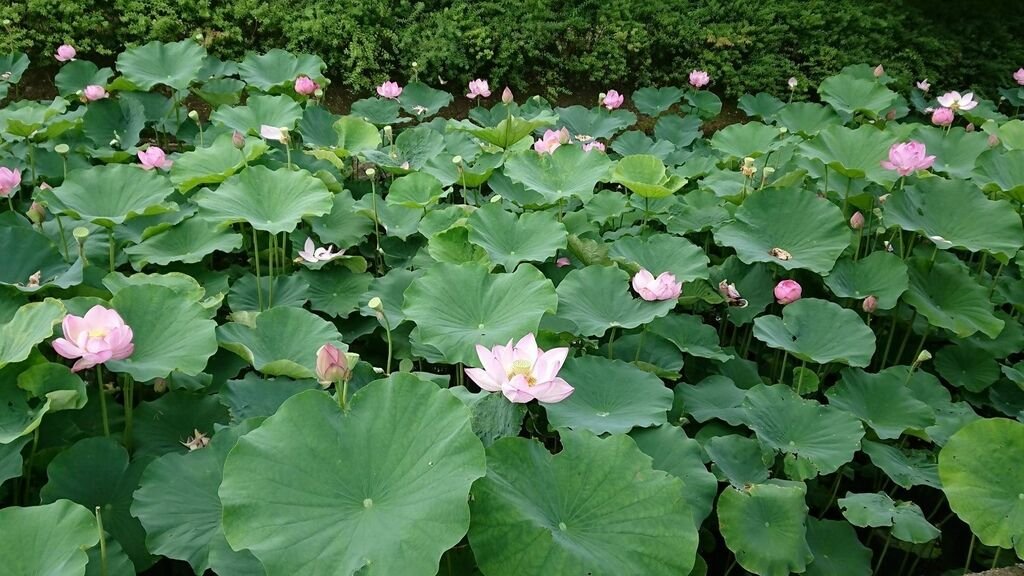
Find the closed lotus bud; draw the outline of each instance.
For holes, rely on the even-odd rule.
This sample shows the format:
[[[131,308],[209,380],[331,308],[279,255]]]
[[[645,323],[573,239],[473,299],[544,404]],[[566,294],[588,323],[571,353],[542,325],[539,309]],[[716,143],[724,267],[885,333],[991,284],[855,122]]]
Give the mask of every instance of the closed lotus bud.
[[[197,122],[199,121],[199,115],[198,111],[194,110],[190,110],[188,113],[188,117],[194,121]]]
[[[54,147],[54,151],[59,154],[64,155],[68,154],[70,150],[69,145],[62,143],[58,144]]]
[[[46,211],[44,207],[37,202],[33,201],[27,213],[29,220],[35,224],[40,224],[45,219]]]
[[[932,359],[932,354],[926,350],[922,350],[918,355],[913,364],[919,364]]]
[[[855,230],[859,230],[862,229],[865,223],[865,219],[863,215],[860,211],[856,211],[851,217],[849,223],[850,227]]]
[[[969,123],[965,128],[966,133],[967,132],[974,132],[976,128],[974,124],[973,123]]]
[[[512,92],[509,87],[505,87],[502,93],[501,101],[505,104],[511,104],[514,100],[514,96]]]
[[[878,200],[880,205],[884,205],[888,200],[891,195],[892,194],[885,194],[881,196],[880,196]]]
[[[881,64],[874,68],[873,73],[876,78],[879,78],[885,74],[885,72],[883,67]]]
[[[417,68],[418,67],[418,63],[415,61],[414,60],[411,64],[412,69],[413,68]]]
[[[391,125],[386,125],[383,129],[384,134],[386,138],[390,141],[393,133],[393,129]]]
[[[896,111],[894,110],[890,110],[886,115],[886,119],[890,121],[892,121],[896,119]]]
[[[755,161],[755,159],[751,157],[745,157],[743,160],[743,165],[748,167],[753,165]]]
[[[870,295],[863,299],[862,304],[862,310],[866,313],[871,314],[876,310],[877,306],[877,299],[874,295]]]
[[[245,144],[245,138],[243,134],[238,131],[234,131],[232,135],[232,142],[234,146],[238,149],[244,148]]]
[[[322,88],[318,87],[313,93],[313,96],[318,99],[322,99],[324,95],[324,92]]]
[[[316,360],[316,371],[319,383],[325,388],[331,385],[346,381],[351,377],[351,372],[348,361],[347,356],[341,352],[338,348],[330,344],[325,344],[318,349]]]
[[[1000,140],[999,139],[996,135],[992,134],[991,133],[988,137],[988,146],[990,147],[994,147],[1000,144]]]
[[[491,197],[489,201],[492,203],[498,203],[502,201],[502,197],[500,194],[496,194]]]
[[[773,174],[776,171],[775,168],[769,167],[765,167],[763,173],[765,176],[769,176]]]

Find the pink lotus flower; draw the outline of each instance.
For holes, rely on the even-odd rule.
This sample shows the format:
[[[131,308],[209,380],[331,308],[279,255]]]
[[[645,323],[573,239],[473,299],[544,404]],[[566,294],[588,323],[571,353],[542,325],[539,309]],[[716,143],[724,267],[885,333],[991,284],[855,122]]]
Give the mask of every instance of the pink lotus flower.
[[[859,210],[850,217],[849,224],[852,229],[857,230],[862,229],[865,224],[865,219],[863,215]]]
[[[89,85],[84,88],[83,93],[84,98],[88,101],[96,101],[102,99],[107,98],[108,94],[104,87],[97,85]]]
[[[647,269],[641,269],[632,279],[632,287],[639,294],[641,298],[647,301],[659,301],[675,299],[680,296],[682,288],[682,282],[677,282],[675,276],[669,272],[664,272],[655,278]]]
[[[397,100],[404,89],[396,82],[391,81],[387,81],[376,87],[376,91],[379,96],[383,98]]]
[[[502,93],[501,99],[503,103],[507,105],[512,103],[514,100],[514,96],[510,88],[506,86]]]
[[[67,44],[63,44],[58,47],[54,55],[55,59],[61,62],[67,62],[75,59],[77,52],[73,46]]]
[[[294,82],[294,89],[296,93],[307,96],[314,94],[319,87],[318,84],[306,75],[299,75]]]
[[[710,80],[709,74],[705,71],[694,69],[689,74],[689,83],[694,87],[699,89],[709,84]]]
[[[498,345],[489,350],[481,345],[475,347],[483,368],[467,368],[466,373],[481,389],[493,392],[500,392],[512,403],[526,403],[535,399],[544,403],[555,403],[565,399],[574,391],[573,387],[557,375],[567,357],[569,351],[567,347],[556,348],[545,352],[538,348],[533,333],[526,335],[514,345],[511,339],[506,346]]]
[[[120,360],[129,357],[134,351],[132,330],[115,310],[95,305],[82,318],[68,314],[64,317],[62,325],[63,337],[53,341],[53,348],[60,356],[70,359],[78,359],[71,369],[76,372],[104,363],[109,360]]]
[[[624,103],[624,96],[615,90],[609,90],[604,96],[602,100],[602,105],[610,111],[618,108]]]
[[[896,171],[901,176],[907,176],[917,171],[930,168],[934,164],[935,156],[926,156],[926,149],[923,143],[915,141],[894,144],[890,149],[888,160],[880,162],[883,168]]]
[[[297,261],[303,260],[310,263],[325,262],[329,261],[344,255],[344,250],[334,253],[333,248],[327,247],[321,247],[317,248],[312,238],[307,238],[304,244],[304,249],[298,252],[299,258]]]
[[[873,73],[874,77],[879,78],[883,76],[885,73],[884,68],[881,64],[874,68]]]
[[[779,304],[784,305],[794,302],[800,299],[802,294],[802,287],[795,281],[786,279],[779,282],[774,289],[774,296]]]
[[[872,313],[876,310],[877,306],[877,299],[874,295],[870,295],[863,299],[862,304],[862,310],[867,313]]]
[[[923,92],[927,93],[930,88],[930,83],[925,79],[916,83],[916,87]]]
[[[1015,72],[1013,74],[1013,79],[1020,85],[1024,85],[1024,68],[1020,68]]]
[[[19,186],[22,178],[22,174],[20,170],[16,169],[12,169],[5,167],[0,167],[0,197],[6,197],[10,196],[13,190]]]
[[[488,98],[491,94],[487,81],[482,79],[476,79],[469,82],[469,91],[466,96],[471,99],[479,97]]]
[[[169,169],[174,162],[166,158],[166,154],[161,148],[154,146],[149,146],[146,150],[140,151],[137,154],[142,168],[146,170],[161,169]]]
[[[557,259],[555,263],[557,267],[562,268],[562,267],[566,267],[571,265],[571,262],[569,258],[565,257],[562,257]]]
[[[339,349],[331,344],[326,344],[317,349],[316,364],[316,372],[319,383],[324,387],[328,387],[332,384],[336,384],[348,380],[351,376],[351,371],[346,354],[342,353]]]
[[[931,122],[938,126],[948,126],[952,124],[954,120],[954,112],[950,108],[940,107],[932,112]]]
[[[604,144],[595,140],[590,142],[585,142],[582,146],[583,150],[589,152],[595,150],[602,152],[605,152],[606,148]]]
[[[567,128],[564,127],[558,131],[552,130],[546,130],[542,138],[537,140],[534,144],[534,150],[542,154],[552,154],[560,145],[568,143],[570,136]]]
[[[937,98],[939,104],[944,107],[952,110],[950,111],[969,111],[977,106],[978,102],[974,100],[974,96],[972,92],[967,92],[962,95],[958,92],[952,90]]]

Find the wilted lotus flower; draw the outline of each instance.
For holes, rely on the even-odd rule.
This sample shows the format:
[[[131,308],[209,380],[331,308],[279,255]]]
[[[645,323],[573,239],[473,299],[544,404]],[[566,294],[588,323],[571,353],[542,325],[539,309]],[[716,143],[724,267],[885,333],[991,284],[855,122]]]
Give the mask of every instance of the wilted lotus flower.
[[[603,152],[607,149],[603,143],[596,141],[590,141],[592,142],[587,142],[582,145],[583,150],[588,152],[594,150]]]
[[[916,87],[923,92],[927,93],[930,88],[930,84],[927,79],[922,80],[916,83]]]
[[[609,110],[613,110],[618,108],[624,103],[624,96],[615,90],[609,90],[602,99],[602,105]]]
[[[261,125],[260,133],[262,137],[268,140],[274,140],[283,143],[287,143],[289,140],[289,130],[284,127],[280,127],[280,128],[267,125]]]
[[[92,367],[110,360],[119,360],[129,357],[135,348],[132,342],[133,332],[115,310],[96,305],[89,310],[82,318],[68,314],[64,317],[62,325],[63,337],[53,341],[53,348],[60,356],[70,359],[78,359],[71,369],[75,372]]]
[[[506,86],[502,93],[501,99],[503,103],[507,105],[512,103],[514,100],[514,96],[510,88]]]
[[[1015,72],[1013,73],[1013,77],[1016,82],[1020,85],[1024,85],[1024,68],[1020,68]]]
[[[476,79],[469,82],[469,91],[466,96],[471,99],[479,97],[488,98],[491,94],[487,81],[482,79]]]
[[[299,75],[294,82],[294,89],[296,93],[308,96],[315,93],[319,87],[318,84],[306,75]]]
[[[790,90],[795,90],[798,85],[798,81],[796,77],[790,77],[787,82],[787,84]]]
[[[348,380],[351,376],[351,371],[347,356],[336,347],[330,344],[326,344],[318,348],[316,362],[316,372],[319,383],[325,388],[329,387],[332,384],[337,384]]]
[[[30,288],[35,288],[39,287],[41,282],[42,274],[41,270],[37,270],[37,271],[30,275],[27,282],[26,286]]]
[[[61,62],[66,62],[74,60],[77,53],[74,47],[68,44],[63,44],[58,47],[54,55],[55,59]]]
[[[747,301],[742,298],[735,285],[723,279],[718,286],[719,293],[726,301],[729,306],[733,306],[743,308],[747,306]]]
[[[954,113],[950,108],[940,107],[932,112],[931,122],[938,126],[948,126],[952,124],[954,120]]]
[[[21,184],[22,174],[20,170],[16,169],[12,169],[5,167],[0,167],[0,197],[6,197],[10,196],[13,190]]]
[[[882,77],[885,73],[883,66],[881,64],[876,67],[875,67],[873,71],[873,75],[877,78],[878,78]]]
[[[851,217],[849,221],[849,224],[852,229],[857,230],[862,229],[865,223],[865,219],[863,215],[860,211],[856,211]]]
[[[188,437],[186,441],[180,443],[191,451],[199,450],[208,446],[210,442],[210,438],[197,429],[194,429],[193,435]]]
[[[89,85],[84,88],[83,93],[85,100],[90,101],[96,101],[102,99],[107,98],[108,94],[104,87],[97,85]]]
[[[345,251],[333,252],[333,248],[325,247],[321,247],[317,248],[312,238],[307,238],[304,244],[304,249],[298,252],[299,258],[295,259],[298,262],[304,261],[312,263],[329,261],[343,255]]]
[[[907,176],[919,170],[924,170],[929,168],[934,164],[935,156],[927,156],[925,144],[917,141],[911,141],[904,143],[898,143],[891,146],[889,153],[888,160],[880,162],[883,168],[896,171],[901,176]]]
[[[974,96],[972,92],[967,92],[962,95],[956,91],[951,91],[937,98],[939,104],[944,107],[952,110],[950,111],[969,111],[977,106],[978,102],[974,100]]]
[[[38,225],[44,221],[46,216],[46,211],[44,207],[37,202],[33,201],[31,204],[29,209],[26,214],[31,222]]]
[[[569,266],[571,265],[571,261],[566,257],[562,257],[557,259],[555,263],[557,267],[561,268],[564,267]]]
[[[779,282],[774,289],[774,296],[779,304],[784,305],[794,302],[800,299],[802,294],[802,287],[795,281],[787,279]]]
[[[710,80],[709,74],[705,71],[695,69],[690,72],[688,78],[690,84],[694,87],[699,89],[709,84]]]
[[[863,299],[862,304],[862,310],[867,313],[872,313],[876,310],[877,306],[877,299],[874,295],[870,295]]]
[[[391,81],[387,81],[376,87],[376,91],[379,96],[383,98],[397,100],[404,89],[396,82]]]
[[[659,301],[675,299],[681,294],[682,282],[677,282],[675,276],[669,272],[664,272],[655,278],[647,269],[641,269],[632,279],[632,287],[639,294],[641,298],[647,301]]]
[[[472,368],[466,369],[466,373],[481,389],[493,392],[500,392],[513,403],[526,403],[534,399],[546,403],[556,403],[568,397],[575,389],[557,375],[570,351],[567,347],[556,348],[546,352],[538,348],[533,333],[526,335],[514,345],[511,339],[506,346],[498,345],[489,350],[477,344],[476,351],[484,369]]]
[[[137,154],[142,168],[146,170],[161,169],[170,169],[174,161],[167,159],[165,153],[161,148],[154,146],[149,146],[146,150],[140,151]]]
[[[551,154],[561,145],[569,142],[570,136],[567,128],[564,127],[559,130],[546,130],[542,138],[537,140],[534,144],[535,151],[542,154]]]

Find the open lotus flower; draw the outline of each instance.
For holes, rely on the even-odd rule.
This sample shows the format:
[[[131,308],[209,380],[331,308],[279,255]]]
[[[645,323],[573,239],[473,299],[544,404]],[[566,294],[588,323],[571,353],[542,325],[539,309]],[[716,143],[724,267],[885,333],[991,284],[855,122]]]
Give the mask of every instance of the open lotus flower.
[[[173,165],[173,161],[166,158],[166,154],[161,148],[154,146],[150,146],[145,150],[139,151],[137,155],[139,159],[141,167],[146,170],[161,169],[168,169]]]
[[[677,282],[675,276],[669,272],[664,272],[655,278],[647,269],[641,269],[632,279],[632,287],[645,301],[659,301],[675,299],[680,296],[682,287],[682,282]]]
[[[10,196],[13,190],[21,184],[22,174],[20,170],[16,169],[12,169],[5,167],[0,167],[0,197],[6,197]]]
[[[802,297],[802,288],[800,284],[793,280],[786,279],[779,282],[774,289],[774,296],[779,304],[784,305],[794,302]]]
[[[107,98],[108,94],[104,87],[97,85],[87,85],[83,91],[83,95],[86,101],[96,101],[102,99]]]
[[[403,89],[397,82],[387,81],[376,87],[376,91],[379,96],[383,98],[397,100],[403,91]]]
[[[569,142],[570,136],[566,127],[559,130],[546,130],[542,138],[537,140],[534,144],[534,150],[542,154],[551,154],[561,145]]]
[[[466,373],[481,389],[493,392],[500,392],[513,403],[526,403],[534,399],[546,403],[555,403],[565,399],[574,391],[573,387],[557,375],[567,357],[569,349],[565,347],[557,348],[545,352],[537,347],[533,333],[526,335],[514,345],[511,339],[506,346],[498,345],[489,350],[477,344],[476,351],[484,369],[466,368]]]
[[[709,84],[710,80],[709,74],[705,71],[701,70],[692,70],[689,74],[689,83],[694,87],[699,89]]]
[[[589,152],[595,150],[602,152],[606,152],[606,148],[604,144],[598,141],[590,141],[582,144],[583,151]]]
[[[790,90],[795,90],[795,89],[798,85],[798,81],[796,77],[790,77],[787,82],[787,84]]]
[[[609,90],[602,99],[602,105],[609,110],[613,110],[620,107],[624,101],[624,96],[615,90]]]
[[[469,82],[467,98],[474,99],[478,97],[483,97],[485,98],[490,96],[491,92],[487,81],[482,79],[476,79]]]
[[[96,305],[86,312],[82,318],[68,314],[64,317],[62,325],[63,337],[53,341],[53,348],[60,356],[70,359],[78,359],[71,369],[75,372],[87,369],[110,360],[119,360],[129,357],[134,350],[132,329],[126,325],[121,317],[115,310]]]
[[[56,52],[54,55],[55,59],[61,62],[66,62],[74,60],[77,53],[74,47],[67,44],[63,44],[57,48]]]
[[[344,255],[344,249],[334,253],[333,248],[327,247],[316,247],[312,238],[307,238],[304,244],[304,249],[298,252],[299,257],[296,261],[304,261],[312,263],[323,262],[329,261],[338,257]]]
[[[972,92],[967,92],[962,95],[956,91],[950,91],[937,98],[940,105],[953,111],[969,111],[977,106],[978,102],[974,100],[974,96]]]
[[[927,93],[930,88],[930,84],[927,79],[925,79],[916,83],[916,87],[923,92]]]
[[[1013,74],[1013,79],[1020,85],[1024,85],[1024,68],[1020,68],[1015,72]]]
[[[944,107],[940,107],[932,112],[931,122],[938,126],[948,126],[952,124],[954,120],[954,113],[952,109]]]
[[[294,89],[296,93],[307,96],[314,94],[319,87],[318,84],[306,75],[299,75],[294,82]]]
[[[920,170],[928,169],[934,164],[935,156],[926,156],[926,148],[923,143],[916,141],[893,144],[889,151],[888,160],[880,162],[883,168],[896,171],[901,176],[906,176]]]

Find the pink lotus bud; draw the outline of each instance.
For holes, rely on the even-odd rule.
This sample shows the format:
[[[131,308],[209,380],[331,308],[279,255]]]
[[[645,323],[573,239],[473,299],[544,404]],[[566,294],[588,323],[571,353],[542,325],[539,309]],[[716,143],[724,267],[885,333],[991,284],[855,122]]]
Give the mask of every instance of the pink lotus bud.
[[[383,98],[397,100],[404,89],[396,82],[391,81],[387,81],[376,88],[376,91],[379,96]]]
[[[37,202],[33,201],[26,215],[32,223],[37,224],[37,225],[44,221],[46,216],[46,211],[44,207]]]
[[[886,114],[886,118],[888,121],[892,121],[896,119],[896,112],[895,110],[891,110]]]
[[[571,261],[567,258],[565,257],[561,257],[556,260],[556,266],[560,268],[564,267],[569,266],[571,265]]]
[[[244,148],[245,144],[245,138],[243,134],[238,131],[234,131],[232,135],[232,142],[235,147],[240,150]]]
[[[602,99],[602,105],[609,110],[613,110],[620,107],[624,101],[624,96],[619,93],[615,90],[609,90]]]
[[[965,128],[965,131],[969,133],[974,132],[976,128],[974,124],[969,122]]]
[[[66,62],[74,60],[77,53],[74,47],[67,44],[63,44],[57,48],[55,55],[54,54],[55,59],[61,62]]]
[[[346,355],[341,352],[338,348],[330,344],[325,344],[318,349],[316,360],[316,371],[319,382],[325,388],[331,385],[346,381],[351,377],[351,372]]]
[[[16,169],[12,169],[5,167],[0,167],[0,197],[6,197],[10,196],[13,190],[21,184],[22,174],[20,170]]]
[[[779,304],[784,305],[794,302],[800,299],[802,294],[802,287],[795,281],[786,279],[779,282],[774,289],[774,296]]]
[[[710,80],[709,74],[705,71],[695,69],[690,72],[688,78],[690,84],[695,88],[701,88],[709,84]]]
[[[294,82],[294,89],[296,93],[303,95],[308,96],[316,92],[319,87],[319,85],[306,75],[299,75]]]
[[[862,229],[865,223],[865,219],[863,215],[859,210],[850,217],[849,224],[852,229],[857,230]]]
[[[874,295],[870,295],[863,299],[862,304],[862,310],[867,313],[871,314],[876,310],[877,306],[877,299]]]
[[[509,87],[506,86],[503,91],[501,99],[503,103],[507,105],[512,103],[514,101],[514,97],[512,92]]]
[[[930,83],[925,79],[916,83],[916,87],[923,92],[926,93],[930,90]]]
[[[1013,73],[1013,77],[1016,82],[1020,85],[1024,85],[1024,68],[1020,68],[1015,72]]]
[[[885,73],[883,66],[880,63],[873,71],[873,75],[877,78],[878,78],[882,77]]]
[[[994,147],[999,146],[1000,142],[999,138],[995,135],[994,134],[990,134],[987,141],[989,147]]]
[[[83,95],[86,101],[96,101],[102,99],[107,98],[108,94],[104,87],[97,85],[89,85],[84,88]]]
[[[62,325],[63,337],[55,339],[52,344],[55,351],[64,358],[77,359],[71,371],[77,372],[104,363],[109,360],[120,360],[131,356],[134,350],[132,329],[126,325],[121,317],[115,310],[96,305],[89,309],[82,318],[68,314],[64,317]]]
[[[641,269],[632,279],[632,287],[639,294],[641,298],[647,301],[660,301],[674,299],[678,298],[681,293],[682,287],[682,282],[677,282],[675,276],[669,272],[663,272],[658,277],[654,277],[650,272],[645,269]]]

